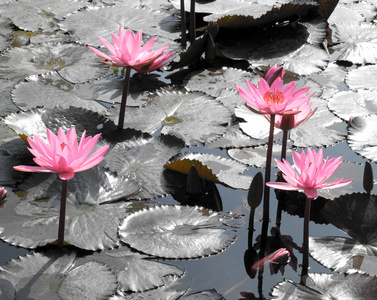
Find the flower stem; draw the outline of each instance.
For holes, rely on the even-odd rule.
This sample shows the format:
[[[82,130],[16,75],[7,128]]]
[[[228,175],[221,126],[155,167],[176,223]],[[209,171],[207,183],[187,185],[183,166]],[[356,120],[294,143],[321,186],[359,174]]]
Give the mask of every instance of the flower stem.
[[[57,245],[58,243],[58,248],[63,248],[64,244],[64,239],[65,223],[66,207],[67,189],[67,185],[68,181],[66,180],[62,180],[62,188],[61,197],[60,210],[59,223],[58,240]]]
[[[181,45],[184,47],[186,47],[187,40],[186,33],[186,18],[185,9],[184,0],[182,0],[180,1],[181,17]]]
[[[126,109],[127,95],[128,97],[130,79],[131,67],[127,65],[126,70],[125,78],[122,96],[121,105],[119,116],[118,127],[119,130],[122,130],[124,125],[124,118]]]
[[[284,157],[285,160],[286,158],[287,142],[288,136],[288,130],[283,130],[283,137],[282,144],[281,157],[281,161]]]
[[[311,198],[307,197],[305,205],[304,223],[303,242],[303,258],[302,269],[301,278],[301,282],[303,285],[305,281],[305,277],[308,275],[309,255],[309,240],[308,242],[309,234],[309,224],[310,218]]]
[[[191,44],[195,41],[196,35],[196,31],[195,33],[196,27],[195,9],[195,0],[191,0],[190,11],[190,42]]]

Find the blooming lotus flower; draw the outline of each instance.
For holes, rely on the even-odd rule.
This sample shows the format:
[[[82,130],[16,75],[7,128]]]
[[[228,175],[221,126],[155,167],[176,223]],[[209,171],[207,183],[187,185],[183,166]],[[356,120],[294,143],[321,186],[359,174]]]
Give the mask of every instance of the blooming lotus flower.
[[[297,84],[295,82],[291,82],[284,87],[283,84],[282,76],[278,76],[270,86],[264,78],[260,79],[257,87],[246,80],[246,82],[249,92],[236,84],[236,86],[242,98],[247,102],[246,106],[252,111],[259,114],[282,115],[293,115],[301,112],[296,109],[308,101],[314,93],[307,95],[309,88],[302,88],[296,91]],[[272,74],[268,74],[267,79],[271,79]]]
[[[302,149],[301,154],[294,152],[292,156],[294,164],[293,167],[284,158],[282,162],[276,159],[275,160],[279,168],[283,173],[283,177],[287,182],[267,182],[266,185],[275,188],[285,190],[303,190],[307,198],[314,199],[318,197],[317,189],[332,189],[345,186],[353,181],[351,180],[344,180],[342,178],[333,182],[324,183],[336,170],[337,170],[341,163],[341,157],[329,159],[329,156],[323,163],[323,152],[321,148],[317,154],[315,150],[307,149],[307,153]]]
[[[141,47],[142,37],[142,30],[138,31],[135,36],[131,30],[126,30],[123,34],[121,26],[119,29],[119,36],[113,33],[112,32],[113,45],[104,39],[98,36],[100,40],[111,53],[112,55],[106,54],[90,46],[87,46],[100,57],[109,61],[100,61],[103,63],[114,66],[127,67],[127,66],[131,67],[137,71],[143,73],[152,71],[161,67],[170,61],[169,58],[172,56],[173,52],[162,53],[169,47],[169,44],[155,51],[151,49],[157,38],[157,36],[148,41],[143,47]]]
[[[311,102],[307,101],[293,110],[298,111],[300,112],[294,115],[276,115],[274,125],[275,127],[285,131],[290,130],[299,126],[306,122],[315,112],[318,108],[312,109],[311,108]],[[266,114],[265,115],[264,115],[269,122],[271,119],[270,115]]]
[[[34,139],[28,138],[28,142],[31,148],[28,148],[31,153],[35,156],[34,161],[40,166],[30,166],[20,165],[13,168],[19,171],[32,172],[59,173],[59,177],[63,180],[67,180],[73,177],[75,172],[80,172],[88,169],[100,163],[103,159],[103,155],[108,151],[109,147],[108,145],[102,147],[88,157],[88,156],[96,144],[100,136],[100,133],[93,137],[86,137],[86,133],[84,130],[79,144],[78,145],[76,131],[74,127],[73,127],[68,130],[67,134],[64,134],[62,128],[59,128],[57,136],[47,129],[48,146],[44,140],[37,135],[34,135]]]

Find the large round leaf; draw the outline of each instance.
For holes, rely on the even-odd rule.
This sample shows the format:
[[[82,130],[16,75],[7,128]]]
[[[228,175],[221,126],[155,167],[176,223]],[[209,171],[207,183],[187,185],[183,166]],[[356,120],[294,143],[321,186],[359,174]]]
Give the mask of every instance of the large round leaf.
[[[151,255],[167,258],[192,258],[213,255],[223,250],[231,244],[232,244],[236,237],[233,232],[217,227],[221,225],[221,215],[203,208],[195,207],[172,205],[173,206],[164,205],[140,211],[130,215],[123,220],[119,227],[119,234],[123,242],[138,250]]]

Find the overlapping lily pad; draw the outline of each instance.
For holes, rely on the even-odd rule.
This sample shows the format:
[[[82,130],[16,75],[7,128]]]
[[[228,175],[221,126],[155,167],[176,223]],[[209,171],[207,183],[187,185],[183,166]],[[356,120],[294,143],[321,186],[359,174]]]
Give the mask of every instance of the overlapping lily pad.
[[[100,64],[96,55],[85,46],[73,43],[45,43],[37,46],[33,45],[10,49],[0,57],[0,77],[5,79],[22,80],[26,77],[31,75],[45,73],[53,71],[58,71],[63,78],[73,83],[84,82],[102,76],[108,72],[108,68],[105,64]]]
[[[234,188],[243,189],[247,189],[249,188],[252,177],[241,174],[248,168],[244,164],[237,162],[233,160],[222,157],[216,156],[211,154],[195,153],[185,153],[179,155],[174,158],[175,161],[181,160],[187,160],[198,161],[209,168],[215,176],[216,175],[219,182],[230,186]],[[180,169],[173,166],[172,169],[184,173]],[[169,163],[165,167],[169,169]]]
[[[109,266],[116,275],[119,285],[120,290],[125,291],[140,292],[171,284],[175,280],[184,275],[184,271],[182,268],[148,259],[149,256],[137,253],[132,251],[128,248],[122,248],[116,250],[108,251],[104,251],[100,253],[96,253],[91,257],[87,257],[98,262],[101,262]]]
[[[121,240],[125,243],[138,250],[151,255],[167,258],[193,258],[212,255],[217,253],[223,250],[233,243],[236,237],[234,232],[221,228],[217,228],[221,225],[221,215],[211,211],[198,207],[180,206],[174,205],[170,206],[166,205],[161,205],[147,210],[143,210],[130,215],[123,220],[119,227],[119,233]]]
[[[74,262],[76,256],[74,252],[55,252],[51,251],[43,254],[37,253],[20,258],[16,260],[12,260],[0,269],[0,295],[3,300],[20,299],[28,299],[32,300],[49,299],[53,300],[58,299],[69,300],[78,299],[104,299],[111,296],[115,291],[117,287],[117,282],[115,276],[107,266],[97,262],[90,262],[74,268]]]
[[[370,65],[366,66],[363,66],[355,69],[351,69],[347,75],[346,78],[346,83],[349,87],[351,89],[366,89],[373,92],[377,91],[377,88],[374,82],[374,80],[377,74],[377,66],[375,65]]]
[[[299,300],[306,299],[311,300],[334,299],[341,299],[348,300],[359,299],[372,300],[377,297],[377,278],[364,275],[356,274],[349,275],[345,277],[343,276],[338,276],[330,274],[321,274],[313,273],[315,274],[310,274],[306,281],[306,286],[294,282],[290,280],[286,280],[275,286],[272,292],[273,299],[282,299]]]
[[[135,135],[130,138],[126,136],[127,138],[122,140],[121,137],[117,144],[106,154],[106,165],[120,176],[123,176],[137,182],[141,191],[134,198],[141,199],[146,199],[160,197],[167,194],[169,190],[164,183],[163,170],[163,165],[168,162],[170,158],[178,153],[184,146],[180,140],[170,136],[162,136],[153,138],[149,135],[135,132]]]
[[[377,137],[377,133],[375,129],[377,125],[377,115],[370,115],[372,116],[357,117],[353,118],[348,127],[348,134],[347,141],[351,149],[364,157],[373,161],[377,161],[377,143],[376,145]]]
[[[126,110],[124,127],[131,128],[149,133],[153,133],[160,129],[162,134],[173,135],[183,140],[186,145],[197,145],[211,142],[215,140],[225,133],[227,124],[231,122],[231,112],[218,101],[207,95],[195,92],[189,93],[162,92],[157,94],[157,97],[147,103],[144,107],[138,108],[129,108]],[[119,108],[119,104],[116,108],[110,111],[108,117],[118,123]],[[211,117],[216,114],[215,120]]]
[[[131,205],[122,202],[106,203],[125,198],[129,195],[137,192],[139,187],[131,180],[115,176],[97,167],[81,173],[76,173],[74,178],[69,181],[68,185],[65,242],[80,248],[89,250],[108,249],[118,246],[120,242],[117,235],[117,228],[120,219],[127,215],[127,207]],[[61,180],[54,174],[50,175],[42,174],[34,174],[19,187],[25,191],[26,195],[20,199],[12,193],[8,195],[8,203],[0,211],[0,238],[11,244],[28,248],[34,248],[52,243],[57,240],[61,191]]]

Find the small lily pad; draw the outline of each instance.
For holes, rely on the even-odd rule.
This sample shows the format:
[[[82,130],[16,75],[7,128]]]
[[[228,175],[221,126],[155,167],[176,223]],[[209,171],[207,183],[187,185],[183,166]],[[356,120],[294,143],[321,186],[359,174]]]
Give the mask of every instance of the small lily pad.
[[[233,232],[224,229],[218,228],[221,224],[221,215],[203,208],[195,207],[172,205],[173,206],[164,205],[140,211],[130,215],[123,220],[119,227],[119,233],[121,240],[125,243],[138,250],[151,255],[167,258],[193,258],[212,255],[222,251],[233,243],[236,237]]]

